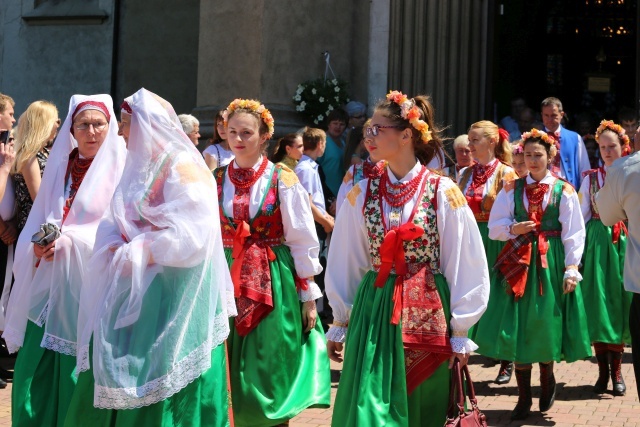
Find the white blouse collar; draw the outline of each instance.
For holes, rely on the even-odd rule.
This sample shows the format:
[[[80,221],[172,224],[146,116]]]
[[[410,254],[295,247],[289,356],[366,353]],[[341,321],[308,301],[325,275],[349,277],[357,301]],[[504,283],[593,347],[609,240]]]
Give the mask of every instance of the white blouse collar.
[[[415,166],[401,179],[397,179],[391,171],[387,164],[386,171],[388,175],[389,179],[391,183],[395,183],[399,182],[404,183],[409,181],[418,175],[422,168],[422,164],[418,161],[417,161]]]
[[[550,171],[548,171],[543,179],[538,182],[546,184],[551,184],[555,182],[556,178],[552,175]],[[527,184],[532,184],[536,182],[531,176],[530,174],[526,176],[526,180]]]

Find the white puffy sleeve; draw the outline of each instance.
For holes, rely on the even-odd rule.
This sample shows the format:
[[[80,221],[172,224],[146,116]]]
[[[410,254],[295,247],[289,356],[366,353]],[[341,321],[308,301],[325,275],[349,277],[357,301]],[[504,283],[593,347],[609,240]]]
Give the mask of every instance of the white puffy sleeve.
[[[279,182],[279,194],[285,241],[284,244],[289,247],[294,263],[297,274],[299,278],[308,280],[308,289],[300,291],[300,300],[304,302],[314,300],[322,297],[322,293],[313,279],[314,276],[322,272],[322,267],[319,261],[319,244],[310,205],[308,194],[293,172],[283,170]]]
[[[514,193],[513,188],[509,188],[509,186],[505,186],[498,194],[491,211],[488,223],[489,234],[489,238],[493,240],[506,241],[516,238],[516,236],[510,233],[510,228],[512,224],[516,223],[514,212],[515,207],[514,200]]]
[[[334,323],[327,333],[327,339],[336,342],[344,342],[347,327],[356,293],[360,283],[364,276],[372,267],[370,259],[367,232],[362,211],[368,180],[362,180],[354,186],[347,195],[344,203],[337,216],[331,242],[325,279],[325,288],[334,317]]]
[[[437,218],[440,241],[440,267],[450,287],[451,299],[450,303],[451,315],[451,343],[453,351],[459,353],[468,353],[478,348],[476,344],[467,337],[468,331],[473,325],[477,323],[487,307],[489,295],[489,271],[481,237],[476,221],[463,195],[455,183],[447,178],[441,178],[437,195],[438,205]]]
[[[347,171],[340,186],[336,200],[336,216],[346,198],[346,196],[353,187],[353,178],[355,171],[355,165],[351,165]]]
[[[580,207],[581,213],[583,217],[585,224],[590,220],[592,216],[591,211],[590,186],[590,178],[588,175],[583,178],[579,191],[578,196]]]
[[[585,144],[580,135],[578,135],[578,140],[579,140],[577,152],[577,157],[580,175],[581,176],[585,172],[591,169],[591,166]]]
[[[561,237],[565,252],[565,278],[572,277],[578,280],[583,280],[578,270],[581,259],[583,254],[586,234],[584,222],[580,205],[577,194],[571,185],[567,183],[564,186],[559,208],[559,221],[562,225]]]

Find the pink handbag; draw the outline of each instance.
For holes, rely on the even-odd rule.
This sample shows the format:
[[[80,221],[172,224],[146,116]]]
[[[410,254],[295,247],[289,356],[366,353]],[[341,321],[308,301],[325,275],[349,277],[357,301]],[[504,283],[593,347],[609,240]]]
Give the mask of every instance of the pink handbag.
[[[487,427],[487,422],[486,417],[478,408],[473,384],[471,380],[468,368],[466,365],[461,369],[459,359],[456,358],[452,370],[452,383],[450,389],[449,407],[444,427]],[[471,407],[471,411],[465,412],[465,402],[466,398],[463,386],[463,375],[466,382],[466,386]],[[456,409],[458,413],[456,417]]]

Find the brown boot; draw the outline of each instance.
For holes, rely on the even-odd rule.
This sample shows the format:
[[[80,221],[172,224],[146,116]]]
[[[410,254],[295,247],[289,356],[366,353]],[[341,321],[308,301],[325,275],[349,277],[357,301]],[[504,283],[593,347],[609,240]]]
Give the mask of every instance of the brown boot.
[[[556,387],[556,383],[553,371],[554,362],[550,362],[548,363],[540,363],[540,371],[541,393],[539,403],[540,411],[545,412],[552,408],[555,401]]]
[[[613,396],[624,396],[626,393],[626,386],[622,377],[621,371],[621,367],[623,351],[611,351],[609,352],[611,359],[611,377],[613,384]]]
[[[595,393],[600,394],[604,393],[607,389],[610,374],[609,363],[609,352],[607,348],[606,344],[600,343],[594,343],[594,347],[599,370],[599,374],[598,379],[595,384],[593,390]]]
[[[518,387],[518,393],[519,393],[517,405],[512,412],[511,416],[511,420],[522,420],[528,418],[532,404],[531,387],[531,365],[523,365],[515,364],[515,374]]]

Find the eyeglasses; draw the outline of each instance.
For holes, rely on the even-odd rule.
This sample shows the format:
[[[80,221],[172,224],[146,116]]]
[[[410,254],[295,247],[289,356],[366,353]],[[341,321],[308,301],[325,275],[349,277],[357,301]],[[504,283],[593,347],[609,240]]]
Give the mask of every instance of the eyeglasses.
[[[377,125],[374,125],[367,127],[365,133],[367,137],[375,137],[379,135],[379,130],[382,129],[393,129],[391,128],[400,129],[405,129],[405,126],[390,125],[388,126]]]
[[[76,130],[83,131],[87,130],[92,126],[95,132],[100,132],[104,130],[107,126],[107,123],[81,123],[79,124],[74,126]]]

